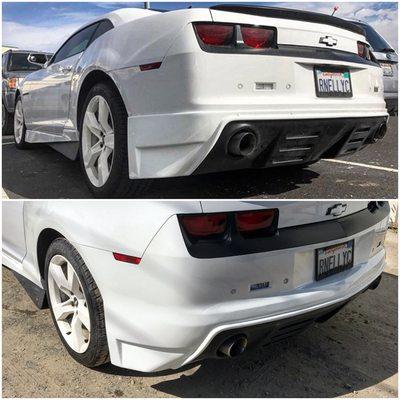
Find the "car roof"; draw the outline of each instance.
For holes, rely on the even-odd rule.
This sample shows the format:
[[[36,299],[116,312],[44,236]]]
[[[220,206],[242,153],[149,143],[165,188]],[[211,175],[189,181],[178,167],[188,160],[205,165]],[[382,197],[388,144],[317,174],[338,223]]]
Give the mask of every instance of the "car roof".
[[[131,21],[146,17],[151,15],[160,14],[160,12],[158,11],[148,9],[136,8],[122,8],[100,16],[90,21],[78,29],[69,36],[71,36],[88,26],[100,21],[107,19],[111,21],[114,26],[119,26]]]

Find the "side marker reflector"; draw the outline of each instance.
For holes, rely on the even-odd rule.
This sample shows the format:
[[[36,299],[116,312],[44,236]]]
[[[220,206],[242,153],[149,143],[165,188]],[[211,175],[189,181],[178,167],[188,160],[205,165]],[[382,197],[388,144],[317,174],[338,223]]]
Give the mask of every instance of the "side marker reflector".
[[[141,71],[146,71],[160,68],[160,67],[162,63],[160,62],[156,62],[154,63],[144,64],[139,66]]]
[[[133,264],[137,265],[141,262],[141,258],[123,254],[117,253],[114,252],[113,255],[115,260],[119,261]]]

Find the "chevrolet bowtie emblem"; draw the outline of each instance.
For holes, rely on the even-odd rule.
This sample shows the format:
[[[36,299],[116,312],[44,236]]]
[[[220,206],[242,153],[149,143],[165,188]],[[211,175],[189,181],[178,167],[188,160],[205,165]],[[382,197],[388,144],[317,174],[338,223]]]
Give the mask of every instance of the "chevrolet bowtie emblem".
[[[340,204],[336,204],[328,209],[326,213],[326,215],[339,216],[345,212],[347,208],[347,204],[346,204],[338,203]]]
[[[325,44],[327,46],[332,47],[337,45],[337,39],[334,38],[330,36],[324,36],[326,37],[322,37],[319,39],[319,43]]]

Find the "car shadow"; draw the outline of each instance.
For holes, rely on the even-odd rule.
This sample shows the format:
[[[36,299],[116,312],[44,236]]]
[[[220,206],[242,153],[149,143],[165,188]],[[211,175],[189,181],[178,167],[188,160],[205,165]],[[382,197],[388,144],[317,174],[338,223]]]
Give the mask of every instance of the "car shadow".
[[[314,179],[318,178],[321,175],[311,169],[300,166],[292,166],[288,167],[272,168],[257,170],[242,170],[200,175],[195,175],[178,178],[166,178],[153,181],[146,193],[144,197],[151,198],[228,198],[268,197],[290,192],[298,188],[302,185],[311,184]]]
[[[303,185],[310,183],[321,175],[309,168],[295,167],[294,166],[259,170],[243,170],[175,178],[166,178],[153,180],[146,191],[141,194],[139,198],[186,198],[190,199],[205,198],[241,198],[274,196],[292,191]],[[24,150],[17,150],[13,144],[3,145],[3,189],[10,198],[92,198],[91,192],[87,188],[78,162],[70,160],[46,145],[39,146],[35,145],[32,149]]]
[[[239,358],[218,360],[210,359],[197,364],[184,367],[178,370],[148,374],[115,367],[110,364],[96,368],[100,373],[137,377],[166,377],[151,387],[169,395],[180,397],[328,397],[348,395],[381,383],[388,386],[387,380],[393,378],[392,384],[396,386],[398,369],[397,360],[397,276],[384,273],[380,287],[374,291],[368,291],[350,303],[335,316],[323,324],[318,324],[299,335],[272,345],[255,347]],[[393,392],[393,397],[397,397],[397,385]],[[172,374],[174,379],[168,379]]]

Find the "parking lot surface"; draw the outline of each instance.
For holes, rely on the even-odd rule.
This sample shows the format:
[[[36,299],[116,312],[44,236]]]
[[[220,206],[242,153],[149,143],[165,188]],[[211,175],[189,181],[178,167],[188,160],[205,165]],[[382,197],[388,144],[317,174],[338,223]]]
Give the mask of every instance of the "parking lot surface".
[[[390,117],[388,132],[383,141],[369,147],[356,154],[336,160],[322,160],[308,168],[292,167],[241,171],[156,180],[141,197],[147,198],[315,198],[397,198],[397,155],[398,141],[397,137],[398,117]],[[78,162],[73,162],[46,146],[40,146],[24,151],[15,149],[12,137],[3,137],[3,188],[6,196],[10,198],[90,198],[91,194],[87,189]]]
[[[319,324],[297,336],[276,344],[251,350],[241,357],[229,360],[209,360],[202,363],[166,373],[146,374],[122,369],[109,365],[92,370],[79,365],[71,358],[63,347],[52,324],[49,310],[37,310],[20,285],[9,270],[3,269],[3,397],[242,397],[397,397],[398,356],[397,351],[397,286],[397,233],[389,231],[386,242],[388,265],[380,286],[376,290],[363,293],[325,324]]]

